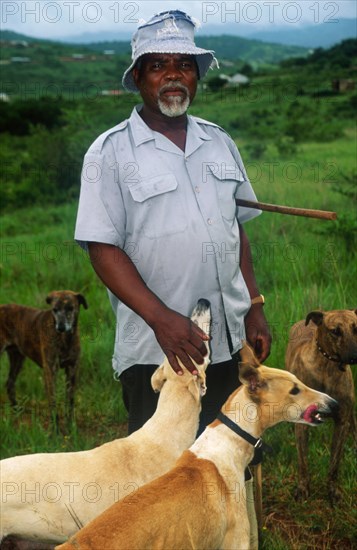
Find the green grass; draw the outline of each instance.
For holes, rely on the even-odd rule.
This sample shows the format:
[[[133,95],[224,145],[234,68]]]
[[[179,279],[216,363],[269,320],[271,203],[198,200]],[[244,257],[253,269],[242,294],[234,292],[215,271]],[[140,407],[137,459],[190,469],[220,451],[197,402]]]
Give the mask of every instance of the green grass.
[[[73,242],[76,203],[61,206],[41,207],[37,206],[3,216],[1,265],[2,283],[2,301],[44,307],[47,293],[55,289],[65,288],[83,292],[90,308],[80,312],[82,355],[76,403],[76,427],[67,435],[50,435],[41,369],[27,361],[17,383],[18,411],[11,411],[6,395],[7,357],[1,357],[0,383],[1,393],[1,456],[47,451],[77,450],[92,447],[124,434],[126,417],[121,398],[120,384],[114,381],[111,364],[115,321],[105,290],[94,274],[86,256]],[[261,291],[267,297],[265,309],[274,337],[272,352],[266,364],[283,368],[285,350],[291,325],[315,308],[331,309],[356,307],[356,288],[357,272],[356,251],[348,249],[343,238],[334,234],[334,222],[322,221],[265,213],[246,227],[251,242],[257,277]],[[267,457],[263,465],[263,496],[265,524],[262,533],[263,550],[292,549],[347,549],[356,544],[356,501],[352,491],[356,484],[356,465],[352,441],[348,442],[341,470],[341,484],[344,495],[339,505],[332,509],[327,502],[326,485],[331,427],[327,424],[312,431],[309,459],[312,475],[312,497],[306,502],[300,503],[295,500],[297,462],[293,431],[290,425],[281,425],[269,431],[264,439],[274,447],[275,455]],[[355,136],[348,128],[342,138],[328,143],[301,143],[292,157],[281,157],[272,139],[258,160],[250,157],[248,142],[239,143],[257,194],[261,201],[333,210],[338,213],[353,212],[353,203],[331,189],[331,180],[338,180],[340,173],[352,173],[355,169]],[[60,403],[63,395],[63,376],[60,372],[58,388]],[[330,228],[328,234],[320,234],[321,226]]]

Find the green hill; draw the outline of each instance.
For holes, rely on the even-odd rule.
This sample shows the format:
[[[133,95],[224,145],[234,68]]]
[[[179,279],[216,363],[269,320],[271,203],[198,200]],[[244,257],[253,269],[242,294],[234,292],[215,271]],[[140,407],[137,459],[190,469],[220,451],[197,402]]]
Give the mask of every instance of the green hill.
[[[12,31],[1,31],[0,36],[2,43],[0,62],[2,70],[3,91],[10,96],[21,95],[23,88],[26,87],[26,93],[33,97],[44,95],[55,95],[68,94],[68,89],[72,88],[75,95],[90,87],[92,95],[96,95],[104,89],[110,90],[120,88],[121,76],[130,62],[130,42],[105,42],[82,45],[39,40],[18,34]],[[202,47],[215,50],[217,57],[224,67],[225,61],[230,64],[231,73],[237,72],[247,61],[255,70],[271,66],[292,56],[301,58],[308,54],[308,50],[303,48],[268,44],[255,40],[249,40],[234,36],[215,36],[213,37],[199,37],[198,44]]]
[[[120,90],[121,75],[129,63],[129,55],[111,53],[101,50],[45,41],[38,41],[22,44],[21,40],[9,41],[2,43],[2,91],[8,101],[0,101],[0,164],[4,166],[1,207],[6,210],[30,204],[67,201],[68,196],[77,196],[82,159],[88,146],[98,134],[126,118],[140,98]],[[249,74],[250,82],[244,86],[228,85],[213,72],[206,79],[206,86],[200,85],[195,101],[190,110],[192,114],[214,121],[224,127],[234,138],[249,142],[247,149],[252,159],[261,158],[269,150],[293,156],[302,142],[325,142],[341,138],[352,125],[357,103],[354,68],[357,64],[356,41],[348,40],[328,50],[317,50],[310,56],[293,58],[272,64],[273,57],[264,56],[264,65],[250,57],[249,63],[234,56],[233,44],[239,44],[228,37],[217,37],[216,48],[227,56],[219,71],[232,75],[239,69]],[[244,55],[244,46],[256,49],[256,60],[263,54],[259,42],[248,44],[243,40],[239,53]],[[348,83],[348,89],[344,91],[332,84],[335,80]],[[208,37],[204,47],[215,47]],[[219,87],[212,86],[213,79],[222,83]]]
[[[347,39],[328,49],[319,48],[315,50],[308,56],[287,59],[282,61],[281,64],[284,67],[293,67],[295,66],[306,67],[312,70],[320,70],[324,69],[329,70],[338,70],[351,68],[355,74],[357,62],[357,39]]]
[[[259,40],[253,40],[230,35],[223,35],[221,36],[205,36],[197,38],[197,44],[202,48],[214,50],[218,59],[223,59],[232,60],[239,59],[252,64],[260,65],[277,63],[285,59],[293,57],[307,56],[309,52],[307,48],[292,46],[285,46],[283,45],[263,42]]]

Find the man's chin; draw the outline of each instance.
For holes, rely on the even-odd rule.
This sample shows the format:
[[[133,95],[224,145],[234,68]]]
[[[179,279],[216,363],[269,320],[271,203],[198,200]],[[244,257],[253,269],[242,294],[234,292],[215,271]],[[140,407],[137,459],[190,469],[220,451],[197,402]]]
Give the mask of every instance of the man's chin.
[[[187,112],[190,102],[187,97],[182,101],[164,101],[161,99],[158,100],[158,105],[161,113],[169,117],[173,118],[178,117],[183,115]]]

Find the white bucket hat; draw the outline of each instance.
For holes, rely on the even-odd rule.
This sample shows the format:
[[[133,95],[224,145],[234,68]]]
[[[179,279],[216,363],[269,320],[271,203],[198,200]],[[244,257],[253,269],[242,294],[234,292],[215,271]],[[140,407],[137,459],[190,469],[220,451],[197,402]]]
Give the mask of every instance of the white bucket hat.
[[[166,53],[173,54],[177,53],[182,54],[194,55],[197,63],[199,74],[199,78],[203,78],[206,74],[209,68],[215,64],[218,68],[218,63],[214,55],[214,51],[204,49],[196,47],[194,40],[194,32],[196,27],[200,25],[196,21],[184,12],[177,10],[162,12],[154,16],[146,22],[140,24],[132,39],[132,62],[130,66],[123,75],[122,84],[128,91],[135,92],[139,91],[134,82],[132,71],[140,57],[149,53]]]

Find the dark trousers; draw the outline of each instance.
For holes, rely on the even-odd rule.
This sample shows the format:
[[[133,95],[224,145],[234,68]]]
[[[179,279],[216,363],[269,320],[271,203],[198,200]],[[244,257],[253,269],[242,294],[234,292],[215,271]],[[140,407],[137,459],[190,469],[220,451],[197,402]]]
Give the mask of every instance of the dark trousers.
[[[159,395],[154,392],[151,386],[151,377],[158,365],[134,365],[121,374],[120,379],[122,386],[123,401],[129,415],[128,424],[128,434],[138,430],[155,412]],[[210,364],[206,371],[206,377],[207,393],[202,399],[202,410],[200,416],[198,435],[202,433],[206,426],[214,420],[222,406],[231,393],[240,385],[238,377],[238,364],[239,358],[238,354],[230,360],[226,362],[215,364]]]

